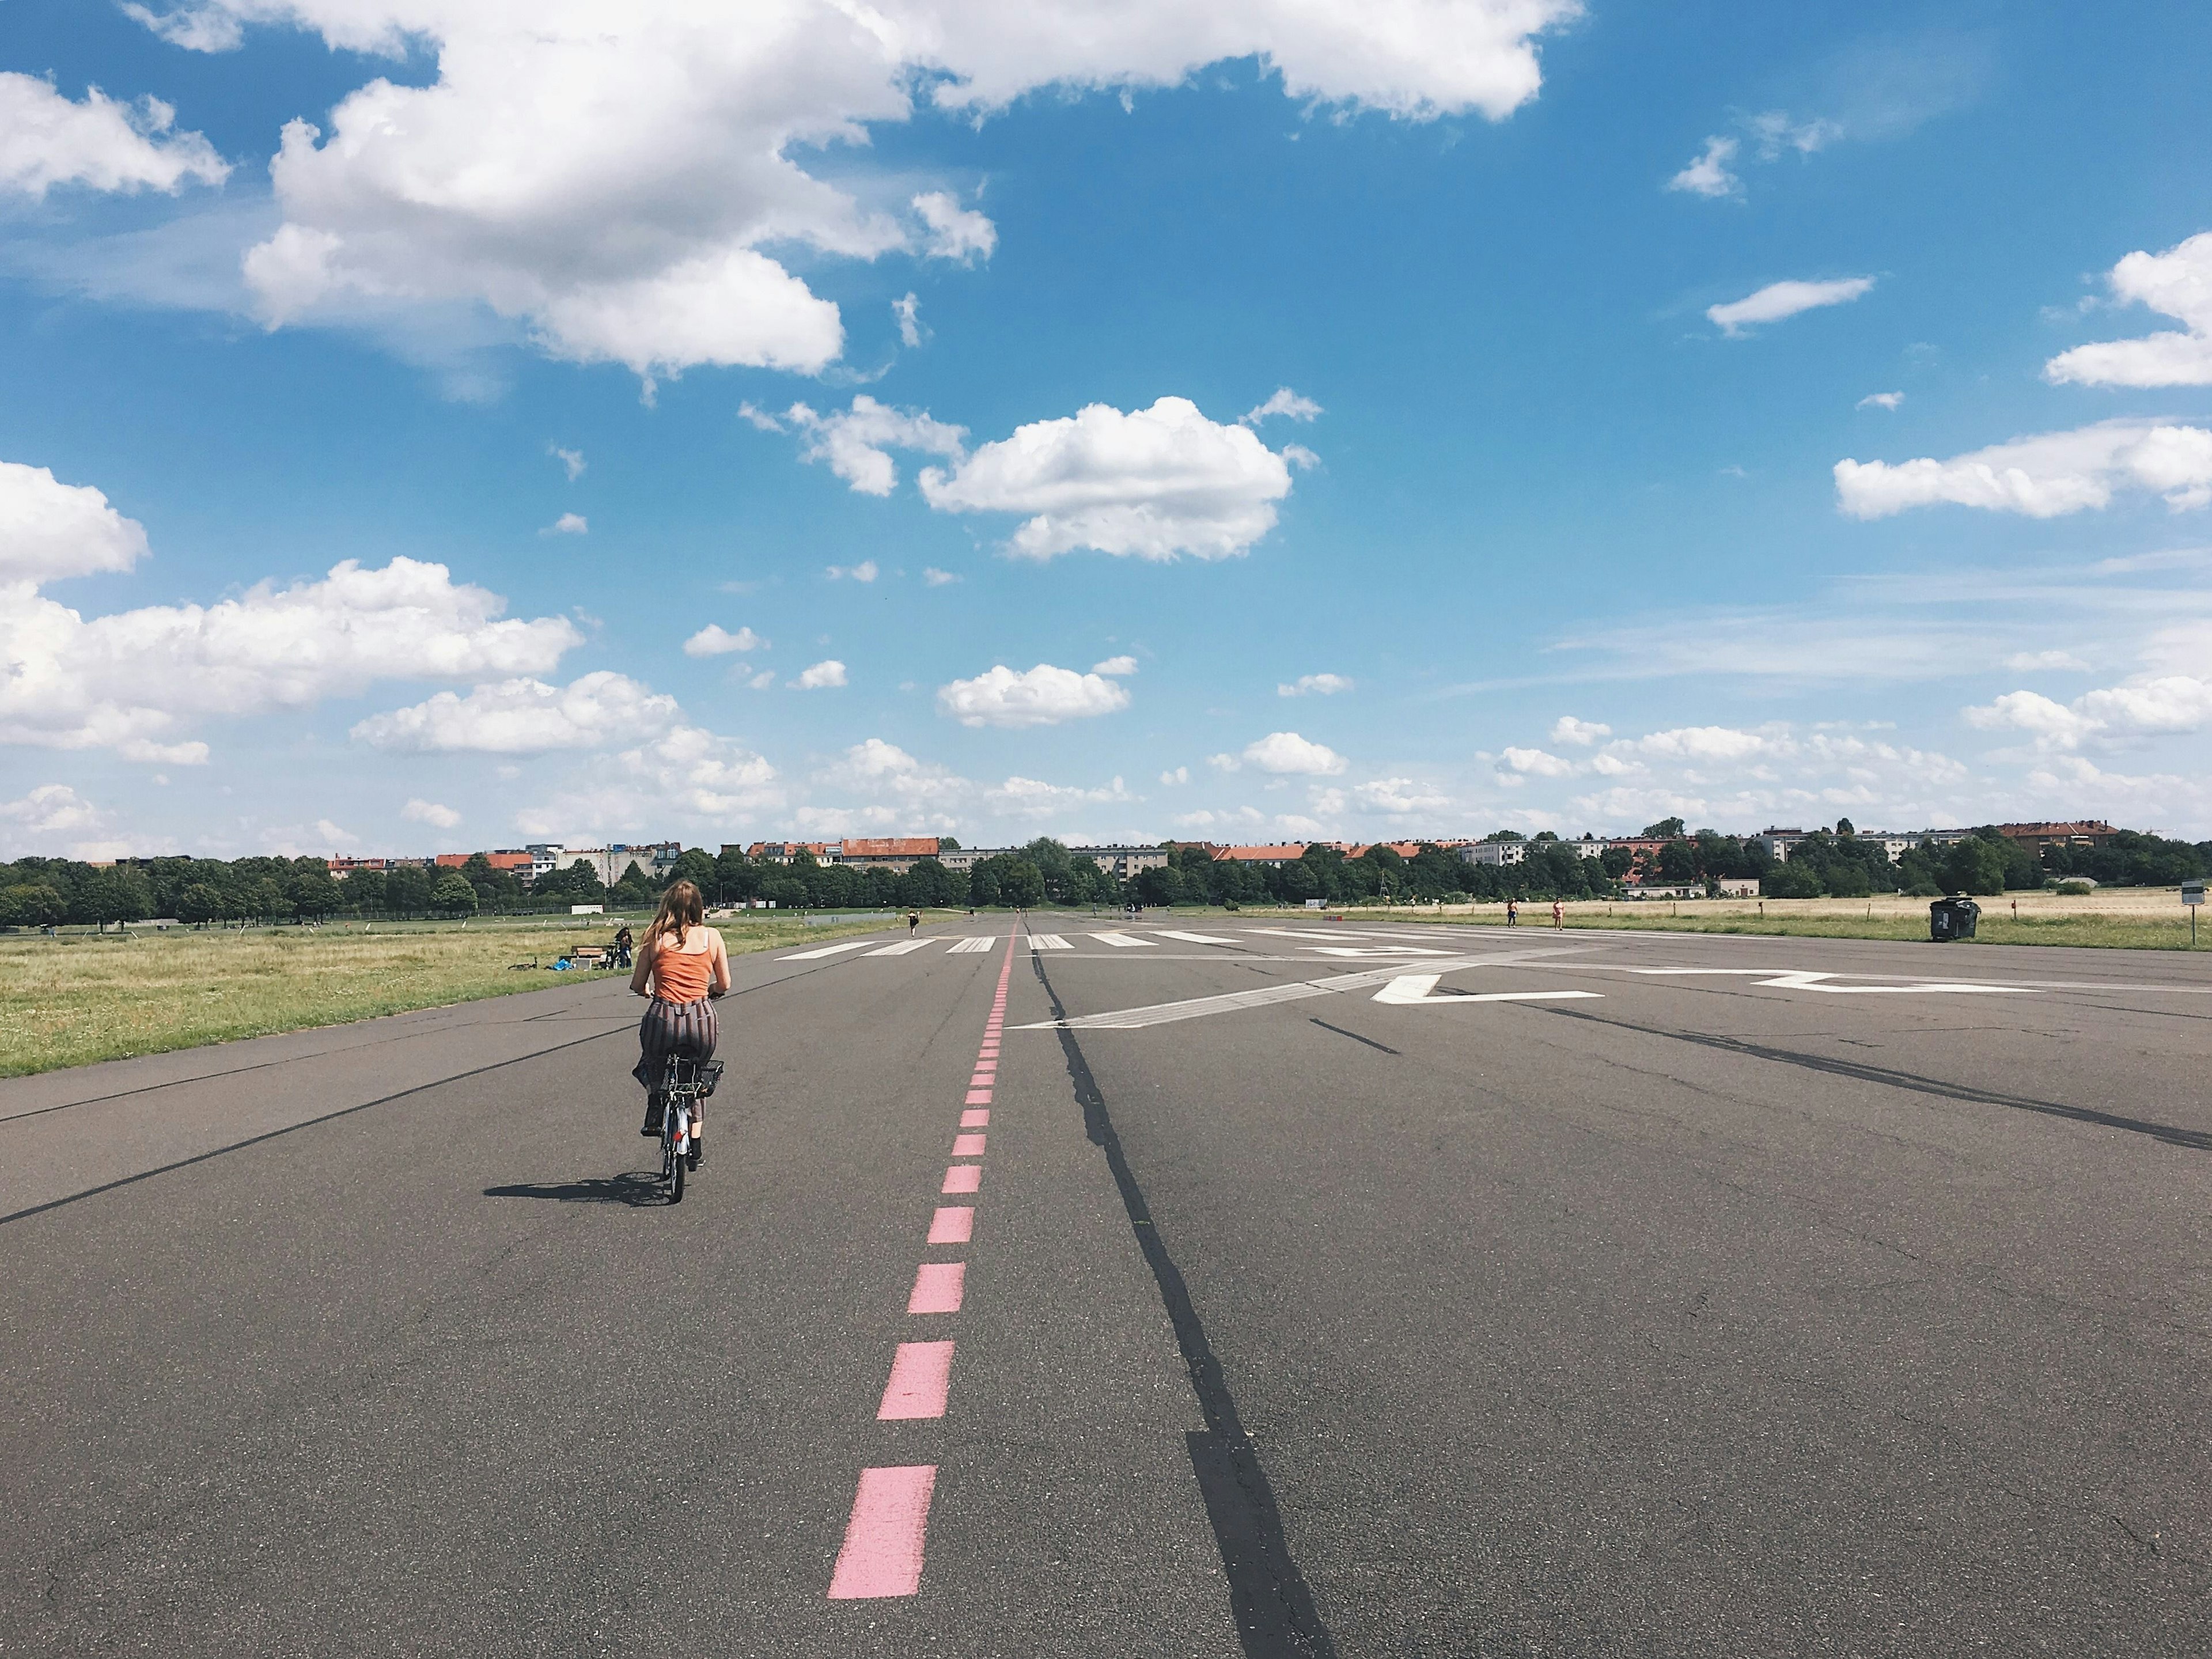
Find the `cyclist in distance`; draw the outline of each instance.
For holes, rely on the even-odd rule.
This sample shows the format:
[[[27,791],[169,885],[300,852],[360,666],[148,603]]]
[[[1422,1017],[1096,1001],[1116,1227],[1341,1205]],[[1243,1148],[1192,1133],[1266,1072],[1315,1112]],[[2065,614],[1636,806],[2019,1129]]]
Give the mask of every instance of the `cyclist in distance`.
[[[641,1059],[632,1074],[648,1091],[643,1134],[660,1135],[663,1103],[659,1085],[670,1055],[704,1061],[713,1056],[718,1042],[718,1023],[710,1000],[729,990],[731,981],[726,946],[720,932],[704,925],[702,893],[690,880],[678,880],[668,888],[639,948],[630,988],[634,994],[652,999],[640,1025]],[[702,1145],[702,1114],[695,1109],[691,1127],[695,1147]]]

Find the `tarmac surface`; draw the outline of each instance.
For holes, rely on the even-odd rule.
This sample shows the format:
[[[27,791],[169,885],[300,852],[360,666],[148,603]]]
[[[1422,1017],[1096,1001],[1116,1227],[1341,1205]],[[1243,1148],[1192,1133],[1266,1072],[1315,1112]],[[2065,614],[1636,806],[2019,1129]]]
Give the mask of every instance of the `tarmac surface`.
[[[1001,917],[735,960],[702,1169],[672,1207],[638,1123],[634,1001],[612,978],[333,1029],[0,1082],[0,1655],[2203,1655],[2212,1650],[2212,965],[2176,954],[1310,921],[1146,918]]]

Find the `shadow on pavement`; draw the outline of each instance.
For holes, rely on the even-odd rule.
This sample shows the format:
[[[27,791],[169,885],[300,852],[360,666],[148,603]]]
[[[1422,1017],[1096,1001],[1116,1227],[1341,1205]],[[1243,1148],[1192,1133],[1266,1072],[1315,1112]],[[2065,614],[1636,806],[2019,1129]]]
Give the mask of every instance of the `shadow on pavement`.
[[[489,1188],[483,1193],[486,1197],[539,1199],[584,1203],[618,1203],[635,1207],[659,1206],[665,1203],[665,1195],[658,1176],[643,1172],[629,1172],[608,1177],[591,1177],[564,1182],[521,1183]]]

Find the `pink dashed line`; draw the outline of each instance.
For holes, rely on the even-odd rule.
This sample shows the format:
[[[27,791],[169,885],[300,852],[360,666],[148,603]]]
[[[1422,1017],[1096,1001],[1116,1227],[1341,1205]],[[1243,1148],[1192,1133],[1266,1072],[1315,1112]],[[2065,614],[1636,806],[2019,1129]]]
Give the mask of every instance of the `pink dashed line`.
[[[926,1242],[931,1245],[966,1243],[971,1241],[975,1212],[973,1206],[939,1206],[934,1212]]]
[[[963,1112],[959,1126],[963,1128],[975,1128],[988,1126],[990,1116],[989,1109],[970,1109]]]
[[[947,1314],[958,1312],[962,1304],[965,1263],[922,1263],[918,1268],[907,1310],[909,1315]]]
[[[970,1088],[965,1097],[964,1103],[968,1105],[989,1105],[993,1099],[993,1090],[989,1087]]]
[[[952,1148],[952,1157],[982,1157],[985,1152],[987,1136],[981,1133],[964,1133],[957,1135]]]
[[[878,1420],[910,1420],[943,1418],[945,1413],[951,1370],[955,1345],[950,1340],[900,1343],[878,1412]]]
[[[977,1164],[959,1164],[948,1167],[940,1192],[945,1194],[974,1194],[979,1191],[981,1166]]]
[[[911,1595],[919,1589],[927,1522],[937,1471],[935,1466],[871,1468],[861,1472],[853,1510],[829,1591],[829,1599],[852,1600]]]

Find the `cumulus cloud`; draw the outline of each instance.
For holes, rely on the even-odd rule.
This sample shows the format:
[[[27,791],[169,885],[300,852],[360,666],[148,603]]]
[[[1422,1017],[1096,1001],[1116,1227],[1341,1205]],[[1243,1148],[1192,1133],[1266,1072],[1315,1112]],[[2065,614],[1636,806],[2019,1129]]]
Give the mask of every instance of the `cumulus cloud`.
[[[1553,741],[1586,747],[1612,734],[1613,728],[1606,724],[1585,721],[1569,714],[1563,714],[1553,724],[1549,734]]]
[[[709,624],[686,640],[683,647],[685,654],[697,659],[738,653],[747,653],[763,647],[767,642],[748,626],[743,626],[734,634],[728,633],[718,624]]]
[[[114,856],[121,848],[104,841],[88,841],[86,837],[104,835],[108,828],[106,815],[69,786],[55,783],[35,787],[20,799],[0,802],[0,858],[28,855],[89,857]]]
[[[2109,505],[2117,489],[2155,491],[2177,512],[2212,503],[2212,430],[2120,418],[2073,430],[2022,438],[1945,460],[1922,458],[1895,465],[1845,459],[1836,464],[1834,473],[1841,510],[1862,520],[1884,517],[1916,507],[1942,502],[2046,519]]]
[[[849,580],[864,584],[873,583],[880,573],[875,561],[866,560],[850,567],[833,565],[826,568],[825,575],[830,580]]]
[[[116,512],[99,489],[61,483],[47,468],[0,461],[0,589],[16,584],[37,585],[72,576],[130,569],[148,550],[143,526]]]
[[[1741,182],[1729,168],[1740,149],[1739,141],[1728,136],[1708,137],[1704,151],[1667,180],[1666,189],[1714,198],[1725,198],[1740,193]]]
[[[1279,696],[1290,697],[1310,695],[1328,696],[1352,690],[1356,684],[1352,678],[1332,672],[1303,674],[1295,682],[1279,683],[1276,688]]]
[[[1856,409],[1878,408],[1886,410],[1894,410],[1902,405],[1905,394],[1899,391],[1871,393],[1861,398],[1855,405]]]
[[[468,678],[486,673],[542,673],[582,638],[565,618],[501,619],[504,600],[481,588],[453,582],[447,567],[398,557],[380,570],[344,561],[321,580],[279,588],[266,581],[216,605],[155,606],[90,618],[38,594],[27,581],[0,591],[0,659],[10,670],[0,681],[0,742],[64,748],[112,747],[129,758],[191,764],[206,759],[206,744],[176,737],[192,720],[307,707],[330,696],[357,695],[381,679]],[[99,513],[79,501],[94,524]]]
[[[1522,775],[1556,778],[1570,775],[1576,770],[1572,763],[1542,750],[1509,746],[1502,750],[1502,758],[1512,772]]]
[[[2016,690],[1963,712],[1969,724],[1984,730],[2012,730],[2027,733],[2039,749],[2069,751],[2090,744],[2105,745],[2160,735],[2197,732],[2212,720],[2212,678],[2203,671],[2212,651],[2207,625],[2200,622],[2162,629],[2153,634],[2140,653],[2146,669],[2114,686],[2094,689],[2064,703],[2027,689]],[[2017,667],[2081,670],[2087,665],[2063,653],[2045,653],[2014,661]]]
[[[248,25],[311,28],[334,51],[435,62],[435,79],[416,86],[379,76],[340,100],[322,131],[303,120],[288,125],[270,174],[283,225],[248,258],[246,274],[272,324],[331,316],[360,301],[398,311],[481,305],[520,325],[556,357],[623,363],[647,378],[709,363],[819,371],[843,349],[840,313],[762,248],[870,259],[902,249],[957,259],[988,252],[993,231],[943,191],[921,191],[908,217],[868,206],[890,192],[864,164],[872,125],[908,120],[916,98],[979,118],[1037,89],[1176,86],[1208,62],[1256,57],[1293,99],[1423,120],[1471,112],[1501,119],[1538,92],[1537,36],[1579,12],[1578,0],[1395,0],[1359,15],[1271,0],[1196,9],[1158,0],[1111,9],[892,0],[866,8],[773,3],[733,29],[724,10],[688,0],[641,0],[617,8],[572,0],[526,7],[459,0],[186,0],[172,12],[133,11],[173,43],[209,52],[235,46]]]
[[[1737,762],[1758,754],[1770,746],[1771,738],[1760,733],[1716,726],[1674,728],[1651,733],[1633,741],[1632,748],[1644,756],[1671,759],[1711,762]]]
[[[1072,807],[1099,804],[1127,802],[1135,799],[1127,793],[1121,778],[1116,775],[1107,787],[1090,789],[1072,786],[1060,786],[1019,776],[1012,776],[985,792],[984,801],[991,810],[1006,816],[1032,819],[1047,818]]]
[[[937,511],[1028,514],[1011,540],[1012,552],[1040,560],[1079,548],[1163,562],[1185,553],[1207,559],[1241,555],[1275,525],[1279,502],[1291,489],[1288,465],[1243,426],[1212,422],[1187,398],[1164,396],[1149,408],[1126,414],[1106,404],[1090,405],[1073,416],[1024,425],[1006,440],[984,445],[948,472],[930,467],[919,477],[923,495]]]
[[[1323,744],[1306,739],[1294,732],[1276,732],[1249,744],[1227,769],[1234,769],[1239,763],[1273,775],[1334,775],[1344,772],[1347,763],[1345,757]]]
[[[174,110],[150,96],[132,106],[111,100],[94,87],[81,102],[70,100],[48,82],[20,73],[0,73],[0,190],[42,198],[55,185],[73,184],[107,192],[135,192],[147,188],[176,194],[188,179],[220,185],[231,169],[201,134],[173,131]]]
[[[911,291],[891,303],[891,308],[897,327],[902,344],[908,348],[917,348],[923,343],[924,332],[918,318],[919,304],[918,296]]]
[[[889,451],[896,448],[958,459],[964,453],[965,428],[936,421],[925,411],[900,410],[863,394],[855,397],[849,410],[819,415],[805,403],[794,403],[783,418],[807,435],[800,453],[805,461],[826,460],[834,473],[857,492],[885,497],[896,484],[896,469]]]
[[[1118,655],[1093,665],[1091,672],[1094,674],[1109,677],[1124,677],[1136,674],[1139,665],[1133,656]]]
[[[549,453],[560,461],[568,481],[573,483],[578,480],[586,469],[586,460],[580,451],[556,446],[550,447]]]
[[[1270,417],[1280,416],[1301,422],[1310,422],[1324,412],[1321,405],[1286,387],[1279,387],[1269,398],[1239,418],[1238,425],[1255,426]]]
[[[1096,671],[1085,674],[1042,663],[1018,674],[1002,664],[972,679],[956,680],[938,690],[939,711],[971,727],[1024,728],[1111,714],[1129,706],[1130,692],[1116,680]]]
[[[2108,275],[2108,284],[2116,303],[2138,303],[2184,323],[2184,331],[2166,331],[2137,338],[2081,345],[2049,360],[2043,373],[2051,382],[2144,387],[2212,385],[2212,231],[2197,234],[2160,254],[2135,251],[2119,261]]]
[[[441,830],[451,830],[461,822],[461,814],[448,806],[418,798],[411,798],[401,808],[401,817],[407,821],[424,823]]]
[[[1160,773],[1159,781],[1163,785],[1176,786],[1188,785],[1189,779],[1189,771],[1186,765]]]
[[[560,688],[530,677],[477,686],[465,696],[447,690],[414,706],[367,718],[350,729],[354,739],[383,750],[425,753],[462,752],[532,754],[610,746],[668,728],[678,716],[677,701],[620,673],[599,670]]]
[[[922,574],[926,585],[933,587],[951,584],[958,581],[962,579],[956,574],[933,567],[925,567]]]
[[[1454,805],[1449,797],[1411,778],[1392,777],[1371,781],[1353,787],[1350,793],[1352,801],[1359,810],[1394,816],[1440,813]],[[1317,800],[1316,806],[1332,813],[1341,811],[1341,800],[1324,804]]]
[[[974,787],[967,781],[937,763],[922,761],[898,746],[877,738],[871,738],[846,750],[837,761],[817,775],[817,783],[853,794],[892,801],[905,808],[945,807],[968,796]]]
[[[776,770],[769,762],[734,740],[689,724],[677,723],[630,748],[594,763],[590,784],[561,793],[517,814],[514,827],[525,836],[554,838],[582,835],[641,836],[670,822],[697,827],[702,835],[725,834],[787,804]]]
[[[1875,284],[1873,277],[1853,278],[1813,282],[1791,280],[1771,283],[1740,300],[1709,307],[1705,314],[1730,337],[1739,337],[1752,326],[1782,320],[1813,309],[1850,302],[1863,295]]]
[[[927,256],[968,264],[979,258],[988,260],[995,249],[998,233],[991,220],[981,213],[962,208],[954,196],[942,191],[915,195],[911,204],[927,227],[922,246]]]
[[[551,525],[539,533],[550,535],[584,535],[588,533],[588,524],[585,516],[573,512],[565,512]]]
[[[805,668],[793,680],[787,683],[792,688],[804,690],[842,687],[848,684],[847,667],[842,661],[834,659],[819,661]]]

